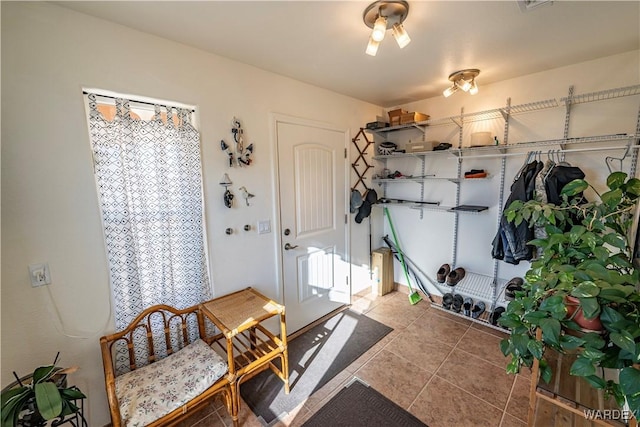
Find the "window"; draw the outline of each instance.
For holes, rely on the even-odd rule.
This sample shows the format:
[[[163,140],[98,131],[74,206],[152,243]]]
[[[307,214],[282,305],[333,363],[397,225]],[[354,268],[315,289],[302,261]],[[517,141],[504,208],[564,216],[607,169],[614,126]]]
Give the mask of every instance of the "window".
[[[135,102],[122,98],[111,99],[88,93],[90,139],[95,165],[95,175],[102,217],[114,303],[116,327],[123,328],[145,308],[157,304],[167,304],[181,309],[209,299],[211,294],[208,275],[204,239],[204,219],[202,189],[202,177],[199,134],[192,121],[192,110],[163,105],[152,105],[146,108],[132,108]]]

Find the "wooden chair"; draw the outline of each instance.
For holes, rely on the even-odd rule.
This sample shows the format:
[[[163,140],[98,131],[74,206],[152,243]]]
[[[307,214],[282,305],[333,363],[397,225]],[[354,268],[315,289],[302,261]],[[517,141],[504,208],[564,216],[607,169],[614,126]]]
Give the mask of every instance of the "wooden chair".
[[[113,427],[145,425],[152,426],[168,426],[176,424],[204,406],[219,394],[223,397],[223,401],[236,427],[238,416],[232,401],[231,380],[226,359],[211,349],[213,337],[207,337],[202,313],[197,306],[181,310],[165,305],[156,305],[145,310],[139,315],[122,331],[100,338],[107,395]]]

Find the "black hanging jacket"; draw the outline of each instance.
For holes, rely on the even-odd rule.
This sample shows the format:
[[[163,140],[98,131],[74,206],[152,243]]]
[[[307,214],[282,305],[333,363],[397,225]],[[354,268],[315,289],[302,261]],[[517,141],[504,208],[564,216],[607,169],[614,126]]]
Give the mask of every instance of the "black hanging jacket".
[[[566,165],[557,165],[551,169],[545,180],[545,185],[547,196],[547,201],[556,205],[560,205],[562,201],[560,194],[565,185],[576,179],[584,179],[585,175],[583,171],[578,167]],[[581,195],[576,196],[581,198]]]
[[[533,230],[529,228],[528,224],[525,220],[517,226],[513,223],[508,222],[503,210],[498,231],[493,241],[492,258],[503,260],[508,263],[517,265],[522,260],[530,260],[533,258],[534,248],[526,243],[533,239]],[[515,180],[511,187],[511,193],[506,202],[504,207],[505,209],[515,200],[527,201],[532,199],[535,187],[535,179],[543,166],[543,162],[533,161],[525,166],[519,177]]]

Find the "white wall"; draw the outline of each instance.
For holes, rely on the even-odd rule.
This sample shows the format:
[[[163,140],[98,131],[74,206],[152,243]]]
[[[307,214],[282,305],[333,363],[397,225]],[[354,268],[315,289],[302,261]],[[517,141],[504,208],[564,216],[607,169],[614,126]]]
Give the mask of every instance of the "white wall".
[[[569,87],[574,85],[574,95],[640,84],[640,52],[633,51],[622,54],[551,70],[489,85],[482,85],[482,74],[478,77],[479,93],[473,96],[460,91],[447,99],[441,96],[401,106],[405,110],[425,113],[436,119],[460,114],[462,108],[469,113],[505,107],[509,96],[513,106],[555,98],[559,101],[568,95]],[[493,272],[493,260],[491,256],[491,244],[497,229],[497,216],[503,206],[498,206],[500,159],[463,159],[462,172],[472,169],[486,169],[494,179],[462,182],[460,204],[487,205],[490,211],[477,215],[459,214],[459,223],[457,265],[473,272],[491,276]],[[397,207],[391,209],[395,227],[402,247],[411,258],[419,263],[422,269],[434,278],[440,265],[452,262],[454,218],[450,213],[424,211],[424,219],[420,220],[418,211]],[[622,133],[635,134],[640,102],[640,94],[628,97],[577,105],[571,109],[569,137],[579,137]],[[559,139],[563,137],[566,109],[562,105],[555,108],[513,116],[510,122],[508,143]],[[585,153],[568,153],[565,159],[583,170],[591,183],[601,188],[608,173],[605,161],[606,156],[620,157],[625,150]],[[430,181],[425,184],[425,199],[451,206],[455,201],[455,184]],[[504,143],[504,119],[468,123],[463,126],[463,146],[469,145],[471,132],[489,131]],[[443,155],[427,156],[426,172],[446,177],[456,177],[456,157]],[[459,136],[458,127],[451,125],[431,127],[426,132],[426,139],[448,142],[458,147]],[[387,185],[387,197],[397,197],[415,200],[419,198],[419,185],[410,183]],[[507,157],[505,180],[505,202],[510,192],[510,185],[527,156]],[[406,174],[420,175],[418,159],[388,159],[388,166],[392,171],[397,169]],[[524,274],[530,265],[522,261],[517,267],[500,261],[498,277],[506,280]],[[402,146],[409,139],[419,140],[420,134],[414,130],[389,133],[388,138]],[[401,268],[396,262],[395,269],[396,282],[407,284]],[[386,225],[376,236],[376,241],[381,245],[380,235],[391,233]],[[558,149],[559,145],[538,148],[542,150]],[[629,172],[629,160],[624,163],[624,171]],[[509,151],[524,153],[535,148]]]
[[[361,125],[382,112],[381,108],[229,60],[46,3],[2,2],[2,232],[2,386],[11,382],[13,369],[23,376],[39,364],[51,363],[57,351],[61,352],[60,364],[81,366],[74,380],[89,397],[90,426],[99,426],[109,422],[98,337],[113,330],[110,308],[109,280],[82,94],[82,87],[98,88],[196,105],[198,111],[203,151],[207,238],[210,255],[210,270],[216,296],[252,285],[274,299],[279,293],[276,271],[276,245],[275,191],[272,181],[273,150],[270,127],[270,113],[280,113],[330,123],[355,135]],[[231,119],[235,115],[242,119],[246,142],[255,144],[254,163],[250,168],[229,170],[218,143],[222,139],[230,140]],[[250,207],[243,206],[242,198],[232,211],[224,207],[219,179],[228,171],[236,189],[244,184],[255,196]],[[53,281],[50,287],[30,288],[27,265],[48,261]],[[354,262],[360,265],[368,263],[368,247],[361,236],[363,227],[353,229]],[[242,226],[264,219],[271,220],[273,233],[264,235],[242,231]],[[223,232],[228,226],[237,230],[232,237]]]

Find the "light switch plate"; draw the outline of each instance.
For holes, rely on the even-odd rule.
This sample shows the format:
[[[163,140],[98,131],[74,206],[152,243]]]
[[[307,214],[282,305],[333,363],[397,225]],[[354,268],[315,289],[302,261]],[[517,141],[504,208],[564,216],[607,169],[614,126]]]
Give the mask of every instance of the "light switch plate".
[[[259,221],[258,222],[258,233],[261,234],[266,234],[271,232],[270,220],[261,220]]]

